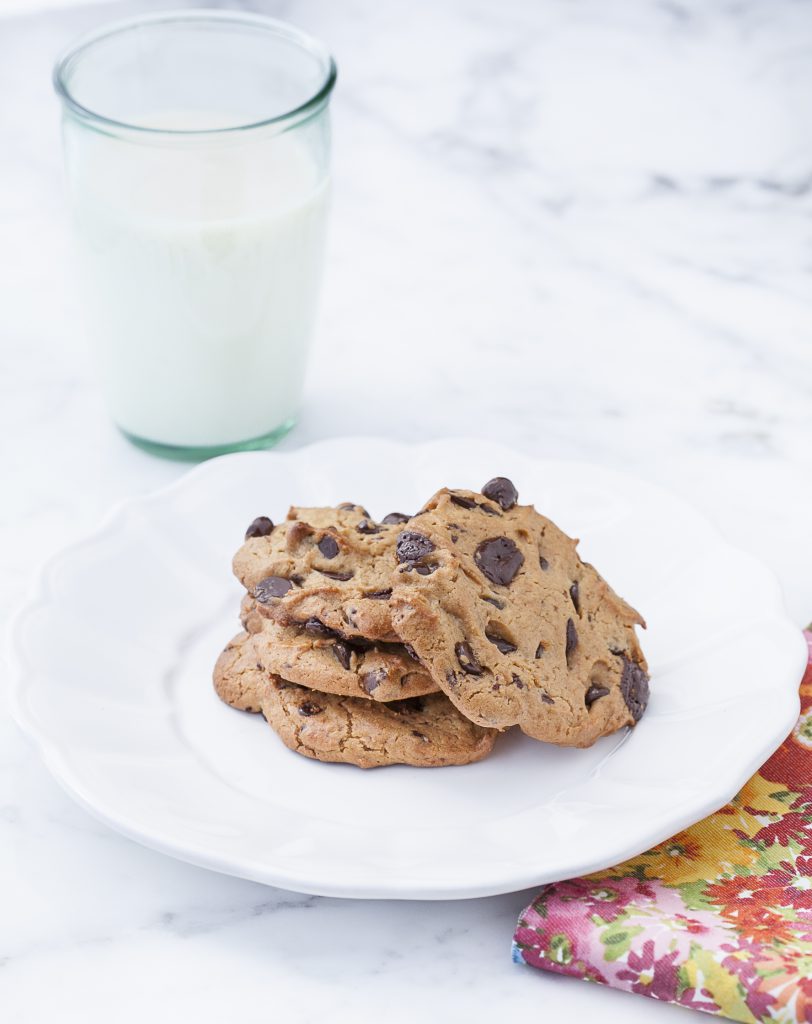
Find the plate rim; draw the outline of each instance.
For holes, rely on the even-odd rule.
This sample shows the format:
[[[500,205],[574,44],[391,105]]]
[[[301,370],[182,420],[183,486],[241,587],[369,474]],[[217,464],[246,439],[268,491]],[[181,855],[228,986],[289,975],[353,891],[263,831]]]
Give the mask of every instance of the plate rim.
[[[503,871],[501,880],[449,889],[445,883],[437,885],[400,880],[382,885],[306,878],[308,871],[298,874],[243,859],[239,864],[218,854],[212,854],[187,840],[169,838],[119,813],[98,806],[56,741],[39,727],[26,707],[26,670],[21,628],[29,616],[49,601],[49,578],[61,561],[97,540],[130,508],[167,498],[193,480],[213,472],[212,467],[223,462],[294,459],[314,450],[360,444],[418,450],[470,444],[482,445],[531,462],[596,471],[615,480],[642,483],[650,493],[657,493],[671,504],[690,511],[717,543],[756,564],[771,587],[772,625],[785,631],[788,648],[794,641],[797,649],[796,692],[792,699],[788,683],[776,688],[776,696],[786,690],[787,708],[780,731],[776,723],[767,740],[726,774],[719,773],[704,801],[692,801],[690,810],[674,816],[664,836],[661,827],[644,835],[636,831],[634,843],[612,845],[611,864],[621,863],[697,822],[729,801],[790,733],[801,709],[797,690],[810,654],[803,632],[788,616],[780,581],[774,571],[749,552],[729,542],[717,524],[689,502],[657,483],[590,460],[542,458],[488,439],[458,436],[413,443],[384,438],[352,436],[326,439],[292,449],[233,453],[202,462],[161,487],[117,500],[95,526],[47,557],[33,574],[25,598],[6,623],[5,642],[9,671],[6,692],[10,716],[37,751],[50,774],[65,792],[93,817],[122,835],[158,852],[200,867],[297,892],[330,897],[377,899],[468,899],[515,892],[545,884],[561,877],[573,877],[606,868],[608,855],[576,864],[568,876],[545,877],[549,872]]]

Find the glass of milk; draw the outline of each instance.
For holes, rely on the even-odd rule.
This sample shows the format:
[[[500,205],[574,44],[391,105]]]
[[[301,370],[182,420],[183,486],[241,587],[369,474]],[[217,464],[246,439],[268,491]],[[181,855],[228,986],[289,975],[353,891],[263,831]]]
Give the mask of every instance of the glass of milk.
[[[328,194],[330,146],[328,104],[336,76],[335,62],[320,44],[287,24],[251,14],[202,10],[152,15],[114,24],[80,41],[58,61],[53,78],[62,102],[67,173],[78,242],[78,272],[85,295],[90,333],[112,418],[129,439],[152,452],[178,458],[203,458],[224,452],[270,446],[292,428],[299,404],[321,279]]]

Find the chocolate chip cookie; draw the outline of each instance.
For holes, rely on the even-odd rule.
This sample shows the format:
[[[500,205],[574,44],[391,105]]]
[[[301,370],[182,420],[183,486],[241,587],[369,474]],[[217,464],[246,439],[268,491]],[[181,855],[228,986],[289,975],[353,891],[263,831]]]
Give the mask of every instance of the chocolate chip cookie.
[[[395,563],[394,548],[397,537],[409,517],[400,513],[391,513],[379,522],[374,521],[362,506],[347,503],[334,508],[291,508],[286,521],[275,526],[265,516],[255,520],[248,529],[245,542],[232,561],[234,572],[255,600],[261,614],[284,624],[302,624],[314,618],[343,636],[398,642],[392,627],[389,600]]]
[[[234,637],[226,646],[217,659],[213,673],[213,682],[216,693],[224,702],[237,709],[255,713],[259,712],[259,693],[268,678],[253,649],[252,636],[244,631]]]
[[[497,732],[477,726],[464,717],[442,693],[386,704],[355,698],[319,693],[280,679],[275,679],[265,685],[261,698],[261,710],[270,725],[290,750],[321,761],[349,763],[365,768],[397,764],[432,767],[468,764],[482,759],[492,750]]]
[[[485,727],[504,728],[516,724],[533,738],[563,745],[588,746],[601,736],[640,720],[648,700],[648,674],[633,626],[645,624],[637,612],[621,599],[592,567],[577,556],[577,543],[530,506],[518,506],[516,489],[508,479],[495,478],[479,492],[442,489],[401,531],[395,543],[399,577],[390,600],[395,631],[413,650],[454,704],[471,720]]]
[[[243,604],[244,621],[249,639],[244,634],[232,640],[229,647],[246,648],[242,687],[254,690],[250,680],[255,672],[259,679],[275,673],[290,681],[320,691],[384,701],[396,700],[435,692],[439,689],[429,674],[401,645],[346,640],[332,632],[317,619],[310,620],[302,626],[284,626],[269,620],[250,610],[250,599]],[[226,656],[225,665],[230,675],[233,670]]]

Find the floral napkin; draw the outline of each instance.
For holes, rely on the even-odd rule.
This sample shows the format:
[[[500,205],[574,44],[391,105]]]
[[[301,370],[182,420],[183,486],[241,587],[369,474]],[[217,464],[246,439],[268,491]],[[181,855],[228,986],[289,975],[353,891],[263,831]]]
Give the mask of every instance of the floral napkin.
[[[546,886],[520,917],[514,937],[513,954],[515,961],[743,1022],[812,1022],[812,633],[805,633],[811,658],[801,685],[801,715],[791,735],[726,807],[653,849],[610,870]]]

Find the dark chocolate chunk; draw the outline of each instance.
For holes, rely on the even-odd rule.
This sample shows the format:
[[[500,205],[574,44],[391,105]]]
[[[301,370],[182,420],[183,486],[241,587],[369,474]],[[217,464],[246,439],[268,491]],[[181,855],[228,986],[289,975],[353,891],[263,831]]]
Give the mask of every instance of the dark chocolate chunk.
[[[294,586],[290,580],[280,576],[269,576],[259,581],[254,588],[254,595],[257,601],[261,603],[267,603],[275,598],[281,598]]]
[[[508,640],[494,633],[485,632],[485,636],[501,653],[506,654],[514,652],[518,649],[516,646]]]
[[[566,627],[565,656],[569,665],[570,657],[577,647],[578,643],[578,637],[576,629],[572,619],[568,619]]]
[[[576,580],[570,587],[569,591],[572,602],[576,612],[580,614],[580,602],[579,585]]]
[[[413,531],[403,531],[398,536],[396,543],[396,553],[397,559],[400,563],[415,561],[431,553],[435,548],[434,544],[426,535]]]
[[[514,542],[506,537],[498,537],[488,539],[480,543],[475,551],[474,558],[476,564],[482,573],[493,582],[500,585],[508,585],[512,582],[524,563],[524,557]]]
[[[372,520],[368,518],[361,519],[356,528],[358,532],[367,535],[373,535],[380,532],[380,527]]]
[[[585,695],[585,704],[588,709],[596,700],[609,694],[609,689],[603,686],[594,684],[590,686]]]
[[[481,675],[483,670],[468,642],[462,641],[455,645],[455,653],[462,669],[466,674],[475,675]]]
[[[309,717],[320,714],[323,709],[317,704],[312,701],[306,701],[299,706],[298,709],[299,714],[305,717]]]
[[[451,492],[450,497],[451,502],[460,507],[467,509],[472,509],[477,506],[477,502],[474,500]]]
[[[290,578],[291,582],[298,586],[302,585],[304,581],[304,577],[299,574],[291,574]]]
[[[544,571],[549,570],[549,561],[545,557],[540,555],[539,560],[540,568]]]
[[[416,730],[412,730],[412,734],[413,736],[422,740],[425,742],[429,742],[428,738],[420,732]]]
[[[267,536],[273,531],[274,525],[271,519],[265,516],[260,516],[253,520],[245,532],[245,539]]]
[[[323,556],[328,559],[335,558],[339,553],[339,546],[335,538],[329,534],[325,534],[318,542],[317,546]]]
[[[387,672],[383,667],[379,669],[362,674],[361,680],[364,690],[370,694],[387,678]]]
[[[352,571],[336,572],[316,569],[322,575],[333,580],[345,582],[352,578],[354,574]]]
[[[342,640],[337,640],[332,646],[332,650],[336,658],[345,670],[349,670],[351,663],[351,656],[352,652],[350,646]]]
[[[540,698],[544,704],[554,704],[555,700],[548,694],[542,690],[540,693]]]
[[[388,525],[401,524],[409,521],[411,517],[405,514],[397,512],[393,512],[388,514],[382,519],[382,523]]]
[[[446,682],[450,689],[455,689],[458,685],[457,675],[453,670],[449,669],[446,673]]]
[[[517,688],[521,689],[525,688],[525,684],[517,674],[513,673],[512,676],[512,681]]]
[[[482,600],[492,605],[500,610],[504,609],[505,603],[497,598],[489,596],[483,596]]]
[[[349,502],[338,504],[338,509],[346,511],[352,511],[357,510],[361,512],[362,516],[369,517],[369,514],[365,508]]]
[[[486,497],[498,503],[503,510],[507,511],[515,505],[518,499],[518,493],[514,485],[508,478],[501,477],[497,477],[488,481],[482,489],[482,494]]]
[[[365,593],[363,596],[368,599],[375,600],[387,600],[392,594],[392,588],[388,588],[382,590]]]
[[[320,638],[331,638],[337,635],[333,630],[325,625],[322,621],[315,617],[311,617],[304,623],[303,628],[305,632],[312,636]]]
[[[541,658],[545,650],[544,645],[541,641],[537,647],[534,655],[535,659]]]
[[[648,677],[642,667],[637,663],[623,656],[623,670],[621,678],[620,687],[623,698],[635,722],[639,721],[646,709],[650,694]]]
[[[418,662],[420,661],[417,654],[413,647],[409,643],[404,643],[403,646],[405,650],[409,657]]]
[[[421,575],[426,576],[431,574],[439,568],[439,563],[431,563],[424,565],[414,565],[414,571]]]
[[[492,505],[485,503],[479,503],[479,508],[484,512],[489,515],[494,516],[500,516],[501,512],[497,508]]]

